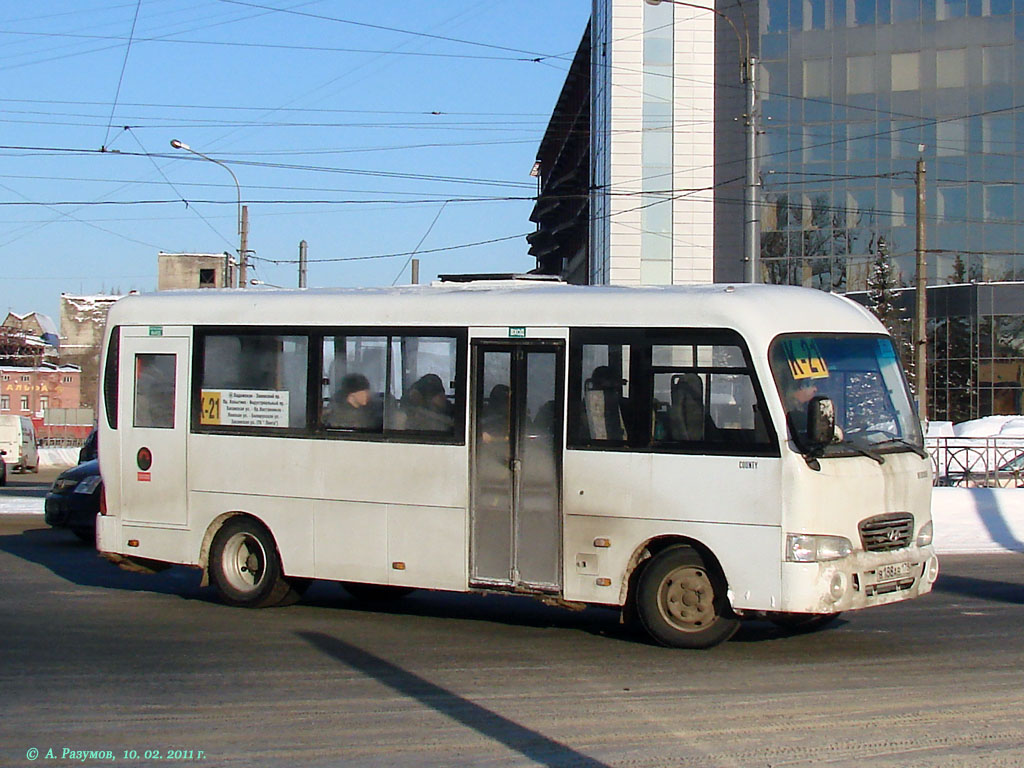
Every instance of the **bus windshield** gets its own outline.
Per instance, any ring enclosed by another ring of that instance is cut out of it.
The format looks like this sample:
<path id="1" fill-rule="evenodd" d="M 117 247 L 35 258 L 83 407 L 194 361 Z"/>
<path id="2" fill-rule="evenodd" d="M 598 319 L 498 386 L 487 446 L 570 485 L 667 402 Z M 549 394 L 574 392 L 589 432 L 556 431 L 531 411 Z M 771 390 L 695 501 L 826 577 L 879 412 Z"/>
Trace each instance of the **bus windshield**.
<path id="1" fill-rule="evenodd" d="M 779 337 L 772 345 L 770 358 L 775 381 L 787 412 L 787 419 L 793 439 L 801 448 L 810 444 L 807 433 L 807 405 L 816 396 L 828 396 L 834 404 L 838 429 L 836 441 L 824 449 L 824 456 L 861 455 L 865 449 L 874 452 L 909 450 L 922 452 L 923 435 L 894 346 L 889 337 L 845 335 L 802 335 Z"/>

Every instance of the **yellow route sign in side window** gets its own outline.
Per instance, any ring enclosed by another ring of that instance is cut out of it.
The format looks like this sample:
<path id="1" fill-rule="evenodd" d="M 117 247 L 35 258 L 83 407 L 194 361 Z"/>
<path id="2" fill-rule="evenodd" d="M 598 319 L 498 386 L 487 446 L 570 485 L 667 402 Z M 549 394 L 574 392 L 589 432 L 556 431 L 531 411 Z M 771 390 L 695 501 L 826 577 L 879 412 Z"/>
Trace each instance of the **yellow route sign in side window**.
<path id="1" fill-rule="evenodd" d="M 784 341 L 784 348 L 792 376 L 796 380 L 829 378 L 828 368 L 813 339 L 796 339 Z"/>
<path id="2" fill-rule="evenodd" d="M 221 391 L 202 390 L 201 395 L 201 407 L 200 424 L 205 425 L 219 425 L 221 422 L 220 410 L 221 412 Z"/>

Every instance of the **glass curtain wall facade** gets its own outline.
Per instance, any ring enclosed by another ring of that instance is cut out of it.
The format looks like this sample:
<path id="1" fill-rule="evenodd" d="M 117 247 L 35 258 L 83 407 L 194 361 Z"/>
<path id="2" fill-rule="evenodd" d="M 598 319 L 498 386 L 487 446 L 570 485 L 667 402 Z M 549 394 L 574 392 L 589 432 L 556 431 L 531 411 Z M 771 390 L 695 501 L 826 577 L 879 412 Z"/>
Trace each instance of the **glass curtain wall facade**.
<path id="1" fill-rule="evenodd" d="M 972 280 L 995 281 L 1024 279 L 1024 200 L 1019 185 L 1024 116 L 1016 106 L 1024 102 L 1024 0 L 760 0 L 761 99 L 763 138 L 759 151 L 763 179 L 762 256 L 766 280 L 844 291 L 863 290 L 880 236 L 887 242 L 899 282 L 909 286 L 914 279 L 915 215 L 914 166 L 920 156 L 927 164 L 928 283 L 934 285 Z"/>
<path id="2" fill-rule="evenodd" d="M 878 250 L 887 250 L 893 266 L 894 288 L 912 286 L 915 278 L 916 200 L 914 168 L 919 157 L 926 162 L 927 281 L 933 287 L 960 285 L 976 289 L 961 296 L 941 291 L 929 305 L 930 418 L 956 421 L 993 413 L 1020 413 L 1024 342 L 1017 340 L 1024 325 L 1015 301 L 979 308 L 973 297 L 986 283 L 1024 280 L 1024 189 L 1021 185 L 1024 135 L 1024 0 L 759 0 L 761 141 L 758 152 L 762 183 L 761 250 L 763 280 L 844 292 L 865 291 Z"/>

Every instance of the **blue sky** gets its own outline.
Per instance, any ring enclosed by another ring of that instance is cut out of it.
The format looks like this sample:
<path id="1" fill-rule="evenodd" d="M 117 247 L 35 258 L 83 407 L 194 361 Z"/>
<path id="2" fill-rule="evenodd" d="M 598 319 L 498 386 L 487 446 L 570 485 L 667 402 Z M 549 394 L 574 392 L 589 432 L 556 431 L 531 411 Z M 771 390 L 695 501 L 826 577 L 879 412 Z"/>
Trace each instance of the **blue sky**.
<path id="1" fill-rule="evenodd" d="M 367 258 L 420 250 L 421 282 L 447 272 L 525 271 L 533 266 L 525 241 L 531 202 L 536 183 L 528 176 L 543 131 L 590 12 L 590 0 L 470 0 L 366 2 L 275 0 L 44 0 L 31 4 L 4 3 L 0 11 L 0 223 L 0 308 L 21 313 L 38 310 L 56 318 L 60 295 L 155 290 L 157 251 L 218 253 L 237 249 L 236 188 L 226 170 L 169 146 L 174 138 L 231 166 L 249 210 L 255 279 L 294 287 L 296 261 L 300 239 L 309 242 L 309 286 L 387 285 L 409 281 L 408 256 Z M 477 247 L 437 250 L 499 238 L 513 238 Z"/>

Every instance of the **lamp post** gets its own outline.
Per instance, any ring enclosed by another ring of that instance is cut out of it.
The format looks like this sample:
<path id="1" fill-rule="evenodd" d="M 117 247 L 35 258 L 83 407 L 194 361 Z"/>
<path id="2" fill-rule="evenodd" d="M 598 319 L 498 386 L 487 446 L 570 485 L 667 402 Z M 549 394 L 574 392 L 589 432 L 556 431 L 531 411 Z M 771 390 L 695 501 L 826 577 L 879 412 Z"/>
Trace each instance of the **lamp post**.
<path id="1" fill-rule="evenodd" d="M 206 160 L 223 167 L 231 176 L 236 187 L 237 197 L 237 228 L 239 237 L 238 282 L 239 287 L 245 288 L 247 284 L 247 255 L 248 215 L 247 206 L 243 206 L 241 202 L 241 194 L 239 182 L 235 174 L 227 164 L 194 149 L 180 140 L 174 139 L 170 141 L 171 148 L 184 150 Z"/>
<path id="2" fill-rule="evenodd" d="M 756 123 L 756 58 L 751 55 L 750 37 L 745 15 L 741 17 L 743 26 L 742 33 L 730 17 L 714 7 L 676 0 L 644 0 L 648 4 L 654 6 L 663 2 L 709 12 L 725 20 L 736 35 L 741 56 L 740 77 L 745 89 L 745 136 L 746 142 L 744 200 L 744 246 L 745 280 L 750 283 L 760 282 L 760 244 L 758 234 L 757 190 L 758 182 L 756 147 L 757 128 Z"/>

